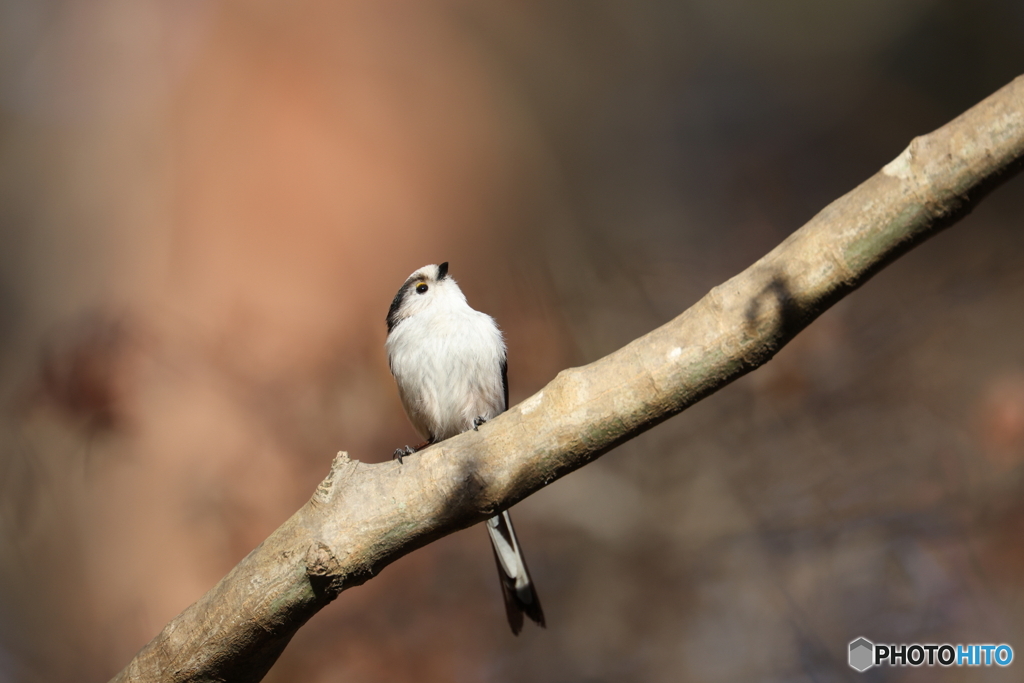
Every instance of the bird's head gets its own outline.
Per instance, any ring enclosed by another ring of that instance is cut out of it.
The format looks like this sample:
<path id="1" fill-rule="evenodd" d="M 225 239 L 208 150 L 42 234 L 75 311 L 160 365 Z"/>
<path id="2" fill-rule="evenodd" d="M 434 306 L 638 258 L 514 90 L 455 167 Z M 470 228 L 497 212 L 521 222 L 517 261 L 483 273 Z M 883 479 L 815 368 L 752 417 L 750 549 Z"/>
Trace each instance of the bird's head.
<path id="1" fill-rule="evenodd" d="M 433 264 L 425 266 L 412 273 L 397 292 L 390 307 L 386 320 L 389 333 L 402 321 L 423 312 L 450 306 L 466 306 L 466 298 L 454 279 L 448 275 L 448 261 L 439 265 Z"/>

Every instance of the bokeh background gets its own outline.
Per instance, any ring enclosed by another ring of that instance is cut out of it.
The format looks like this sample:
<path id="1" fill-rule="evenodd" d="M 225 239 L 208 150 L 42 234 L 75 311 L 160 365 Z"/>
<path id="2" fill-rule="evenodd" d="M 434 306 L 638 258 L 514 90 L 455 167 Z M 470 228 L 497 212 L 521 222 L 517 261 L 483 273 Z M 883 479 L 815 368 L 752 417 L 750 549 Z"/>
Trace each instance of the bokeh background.
<path id="1" fill-rule="evenodd" d="M 901 152 L 912 137 L 939 126 L 1024 71 L 1024 4 L 1017 0 L 639 0 L 635 2 L 320 2 L 313 0 L 3 0 L 0 4 L 0 682 L 104 681 L 308 498 L 338 449 L 371 462 L 416 439 L 401 410 L 382 349 L 386 308 L 408 272 L 447 259 L 473 305 L 496 316 L 509 338 L 512 401 L 524 399 L 565 367 L 589 362 L 670 319 Z M 1020 669 L 884 669 L 858 675 L 846 666 L 846 643 L 861 635 L 878 642 L 1009 643 L 1024 655 L 1024 178 L 1000 188 L 967 219 L 899 261 L 823 316 L 763 369 L 516 506 L 517 523 L 550 625 L 510 636 L 484 530 L 471 528 L 410 555 L 320 612 L 293 640 L 267 681 L 1012 681 Z"/>

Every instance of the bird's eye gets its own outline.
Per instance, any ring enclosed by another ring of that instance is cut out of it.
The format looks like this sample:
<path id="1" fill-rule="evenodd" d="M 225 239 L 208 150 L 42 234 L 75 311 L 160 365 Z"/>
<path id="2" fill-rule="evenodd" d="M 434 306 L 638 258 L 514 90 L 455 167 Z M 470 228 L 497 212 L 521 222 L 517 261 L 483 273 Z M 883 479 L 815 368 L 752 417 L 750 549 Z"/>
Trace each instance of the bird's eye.
<path id="1" fill-rule="evenodd" d="M 423 283 L 421 283 L 417 285 L 416 290 L 417 293 L 422 294 L 426 293 L 429 289 L 427 284 Z"/>

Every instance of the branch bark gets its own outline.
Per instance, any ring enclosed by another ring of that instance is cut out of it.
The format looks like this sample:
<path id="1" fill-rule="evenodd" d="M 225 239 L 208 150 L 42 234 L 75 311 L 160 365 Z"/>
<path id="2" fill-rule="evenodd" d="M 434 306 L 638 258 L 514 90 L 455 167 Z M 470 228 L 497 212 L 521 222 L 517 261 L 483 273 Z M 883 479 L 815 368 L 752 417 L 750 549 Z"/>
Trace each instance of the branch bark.
<path id="1" fill-rule="evenodd" d="M 440 537 L 482 521 L 675 414 L 764 363 L 817 316 L 893 260 L 968 213 L 988 191 L 1024 166 L 1024 75 L 937 131 L 914 139 L 904 152 L 864 183 L 830 205 L 751 267 L 718 287 L 677 318 L 591 365 L 565 370 L 539 392 L 480 428 L 433 446 L 400 464 L 363 464 L 340 452 L 310 501 L 246 557 L 210 591 L 173 620 L 112 680 L 120 682 L 177 681 L 259 681 L 297 630 L 342 591 L 367 581 L 396 559 Z"/>

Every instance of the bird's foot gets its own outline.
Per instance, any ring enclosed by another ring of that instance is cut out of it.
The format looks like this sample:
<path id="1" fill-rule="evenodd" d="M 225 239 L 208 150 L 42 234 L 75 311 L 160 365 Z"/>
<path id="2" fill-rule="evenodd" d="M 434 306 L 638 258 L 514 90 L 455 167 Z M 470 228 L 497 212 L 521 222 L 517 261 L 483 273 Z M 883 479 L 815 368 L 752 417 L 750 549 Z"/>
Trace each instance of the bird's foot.
<path id="1" fill-rule="evenodd" d="M 407 445 L 404 448 L 400 448 L 395 450 L 393 454 L 393 460 L 397 460 L 399 464 L 403 464 L 403 457 L 411 455 L 418 450 Z"/>
<path id="2" fill-rule="evenodd" d="M 478 432 L 478 427 L 482 425 L 488 421 L 481 416 L 476 416 L 473 421 L 473 430 Z"/>

